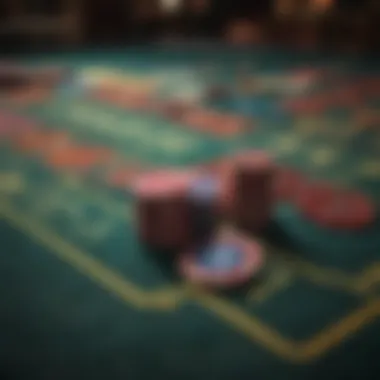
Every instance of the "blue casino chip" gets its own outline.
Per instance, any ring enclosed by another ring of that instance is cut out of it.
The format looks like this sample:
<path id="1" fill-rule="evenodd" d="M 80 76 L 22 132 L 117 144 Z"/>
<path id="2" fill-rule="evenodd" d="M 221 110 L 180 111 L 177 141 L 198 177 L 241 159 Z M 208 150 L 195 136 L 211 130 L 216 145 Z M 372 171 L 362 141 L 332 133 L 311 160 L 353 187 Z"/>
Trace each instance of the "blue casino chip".
<path id="1" fill-rule="evenodd" d="M 213 244 L 204 250 L 199 253 L 199 265 L 203 266 L 210 270 L 229 270 L 233 269 L 237 267 L 241 264 L 243 260 L 243 256 L 240 247 L 236 245 L 230 244 Z"/>
<path id="2" fill-rule="evenodd" d="M 253 239 L 246 238 L 237 234 L 233 231 L 228 232 L 224 232 L 220 235 L 212 242 L 193 251 L 186 252 L 179 256 L 178 264 L 180 273 L 190 282 L 198 285 L 215 288 L 230 288 L 245 284 L 261 270 L 264 261 L 263 256 L 263 248 L 261 244 Z"/>
<path id="3" fill-rule="evenodd" d="M 215 177 L 211 176 L 205 176 L 195 180 L 191 185 L 189 193 L 191 199 L 198 202 L 202 203 L 206 203 L 213 202 L 218 198 L 220 186 L 219 181 Z"/>

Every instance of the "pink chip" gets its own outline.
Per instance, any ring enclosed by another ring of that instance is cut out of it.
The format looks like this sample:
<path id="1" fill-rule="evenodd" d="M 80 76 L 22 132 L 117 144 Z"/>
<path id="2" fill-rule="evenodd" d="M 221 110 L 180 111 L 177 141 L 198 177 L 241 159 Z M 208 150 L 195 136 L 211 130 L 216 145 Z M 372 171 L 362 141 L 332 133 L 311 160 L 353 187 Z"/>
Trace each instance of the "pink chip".
<path id="1" fill-rule="evenodd" d="M 196 173 L 191 171 L 169 170 L 163 170 L 143 174 L 142 176 L 138 178 L 132 186 L 133 191 L 138 195 L 142 197 L 161 197 L 184 194 L 187 190 L 189 185 L 196 177 Z"/>

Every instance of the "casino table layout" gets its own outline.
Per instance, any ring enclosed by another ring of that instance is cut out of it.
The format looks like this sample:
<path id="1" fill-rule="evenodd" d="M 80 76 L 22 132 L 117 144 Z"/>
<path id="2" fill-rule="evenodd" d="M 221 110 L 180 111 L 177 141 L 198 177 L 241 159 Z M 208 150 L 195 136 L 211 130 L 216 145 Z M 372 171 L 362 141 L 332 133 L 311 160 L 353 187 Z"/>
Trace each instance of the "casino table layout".
<path id="1" fill-rule="evenodd" d="M 1 98 L 0 140 L 1 310 L 1 369 L 13 379 L 153 379 L 253 379 L 345 379 L 378 378 L 380 330 L 380 221 L 358 232 L 327 229 L 303 217 L 292 204 L 278 202 L 269 229 L 260 238 L 265 247 L 265 268 L 245 288 L 221 293 L 193 286 L 177 276 L 172 261 L 161 252 L 152 252 L 142 247 L 136 238 L 132 198 L 127 188 L 135 175 L 152 168 L 169 166 L 193 168 L 222 162 L 225 157 L 245 149 L 265 149 L 282 165 L 300 170 L 304 175 L 360 191 L 370 196 L 378 208 L 380 203 L 380 127 L 378 111 L 380 104 L 380 64 L 357 58 L 329 56 L 258 48 L 252 51 L 165 48 L 161 47 L 30 56 L 21 63 L 38 67 L 58 67 L 66 69 L 64 82 L 50 88 L 28 88 Z M 164 103 L 179 102 L 197 108 L 199 114 L 186 122 L 162 111 Z M 210 88 L 224 88 L 227 96 L 205 96 Z M 220 116 L 207 124 L 206 110 Z"/>

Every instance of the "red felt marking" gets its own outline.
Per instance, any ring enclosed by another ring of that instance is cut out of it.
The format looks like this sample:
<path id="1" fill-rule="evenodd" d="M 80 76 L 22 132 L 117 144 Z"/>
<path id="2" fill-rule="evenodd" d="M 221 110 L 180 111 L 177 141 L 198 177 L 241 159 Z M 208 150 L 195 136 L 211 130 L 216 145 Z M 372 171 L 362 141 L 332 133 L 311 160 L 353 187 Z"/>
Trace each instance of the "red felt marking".
<path id="1" fill-rule="evenodd" d="M 300 98 L 293 100 L 284 103 L 284 108 L 288 111 L 297 114 L 316 114 L 320 113 L 325 109 L 326 105 L 326 99 L 321 96 L 316 97 L 304 98 Z"/>
<path id="2" fill-rule="evenodd" d="M 32 120 L 15 115 L 5 112 L 0 112 L 0 138 L 12 137 L 16 136 L 20 133 L 25 133 L 32 130 L 37 128 L 38 124 Z"/>
<path id="3" fill-rule="evenodd" d="M 12 142 L 14 147 L 20 151 L 24 153 L 31 154 L 36 153 L 41 154 L 45 154 L 48 150 L 53 150 L 57 147 L 62 145 L 67 142 L 69 138 L 67 132 L 55 131 L 44 131 L 36 129 L 36 130 L 31 129 L 19 134 L 12 135 Z"/>
<path id="4" fill-rule="evenodd" d="M 94 90 L 90 93 L 91 97 L 99 101 L 108 103 L 121 108 L 132 110 L 148 110 L 152 108 L 152 101 L 149 96 L 128 91 L 124 89 L 120 89 L 111 87 L 105 87 Z"/>
<path id="5" fill-rule="evenodd" d="M 183 115 L 182 122 L 189 127 L 205 133 L 208 133 L 225 137 L 233 136 L 242 132 L 245 130 L 246 124 L 245 119 L 239 116 L 220 113 L 211 110 L 199 109 L 200 108 L 190 110 Z"/>

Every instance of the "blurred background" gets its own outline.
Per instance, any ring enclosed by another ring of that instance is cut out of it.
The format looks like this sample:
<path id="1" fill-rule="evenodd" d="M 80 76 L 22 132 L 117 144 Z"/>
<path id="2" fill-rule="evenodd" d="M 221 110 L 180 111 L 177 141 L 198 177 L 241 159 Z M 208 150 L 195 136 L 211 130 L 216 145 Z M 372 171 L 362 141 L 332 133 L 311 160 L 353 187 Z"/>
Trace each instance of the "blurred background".
<path id="1" fill-rule="evenodd" d="M 152 42 L 192 40 L 223 41 L 236 45 L 265 43 L 282 44 L 289 44 L 306 48 L 337 49 L 352 51 L 379 50 L 380 44 L 380 0 L 175 0 L 0 0 L 0 34 L 1 52 L 17 51 L 26 49 L 47 48 L 69 48 L 87 45 L 122 45 Z"/>

